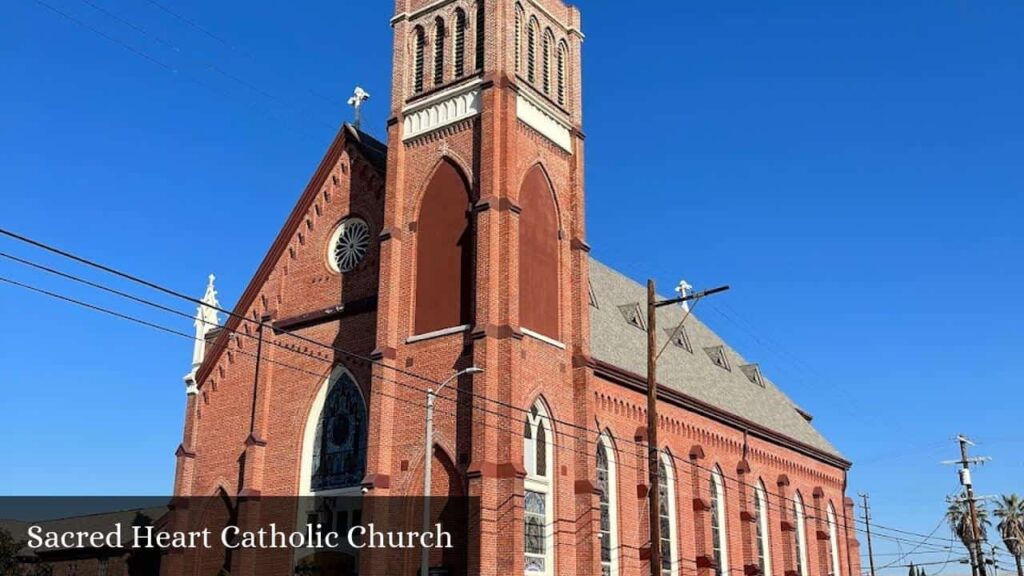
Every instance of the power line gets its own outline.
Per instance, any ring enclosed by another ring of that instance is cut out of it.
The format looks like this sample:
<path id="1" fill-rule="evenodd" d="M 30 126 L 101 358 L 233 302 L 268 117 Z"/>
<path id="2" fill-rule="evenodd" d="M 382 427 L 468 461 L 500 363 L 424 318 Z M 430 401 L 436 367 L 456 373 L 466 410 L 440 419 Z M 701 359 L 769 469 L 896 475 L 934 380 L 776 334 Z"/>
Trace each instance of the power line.
<path id="1" fill-rule="evenodd" d="M 2 229 L 0 233 L 72 259 L 126 278 L 160 291 L 186 300 L 203 304 L 200 300 L 179 294 L 174 291 L 144 280 L 136 278 L 98 263 L 91 263 L 82 258 L 45 245 Z M 180 316 L 192 318 L 182 312 L 159 305 L 138 297 L 85 280 L 73 276 L 5 253 L 0 253 L 4 257 L 15 261 L 50 273 L 54 273 L 68 279 L 81 282 L 92 287 L 107 291 L 143 304 L 153 305 L 159 309 L 170 312 Z M 911 540 L 894 536 L 881 534 L 878 536 L 892 541 L 920 545 L 925 545 L 932 539 L 932 535 L 924 535 L 894 528 L 874 525 L 883 529 L 924 538 L 926 540 Z M 555 423 L 570 425 L 596 436 L 602 432 L 552 418 Z M 421 392 L 423 389 L 398 381 L 389 379 L 374 375 L 373 377 Z M 757 489 L 757 485 L 729 476 L 722 474 L 725 479 Z M 512 420 L 510 415 L 492 411 L 478 405 L 477 409 L 494 414 L 502 418 Z M 785 501 L 795 502 L 795 499 L 777 493 L 765 491 L 766 493 L 774 495 Z M 619 443 L 632 444 L 643 447 L 641 443 L 625 438 L 618 438 Z M 690 461 L 691 464 L 700 469 L 715 473 L 715 469 Z M 165 327 L 143 321 L 145 325 L 163 331 L 168 331 Z M 589 452 L 585 453 L 570 446 L 560 446 L 559 448 L 565 449 L 590 456 Z M 576 438 L 577 441 L 582 440 L 588 444 L 596 444 L 598 439 Z M 223 327 L 235 335 L 243 335 L 250 338 L 256 337 Z M 398 370 L 399 372 L 422 379 L 426 378 L 408 371 Z M 338 350 L 347 354 L 353 355 L 369 363 L 375 363 L 351 352 Z M 323 362 L 331 361 L 314 354 L 306 354 Z M 118 313 L 114 313 L 126 320 L 137 321 L 137 319 Z M 623 467 L 637 470 L 641 468 L 623 463 L 618 464 Z M 335 347 L 323 344 L 313 340 L 305 339 L 312 343 L 334 349 Z M 479 394 L 469 394 L 486 401 L 494 401 Z M 443 398 L 457 403 L 461 401 L 448 397 Z M 863 530 L 853 525 L 852 530 L 863 532 Z M 244 320 L 259 324 L 255 321 L 242 316 Z M 51 293 L 55 297 L 66 300 L 67 298 Z M 302 353 L 296 350 L 287 348 L 293 352 Z M 458 392 L 468 393 L 464 389 Z M 776 508 L 780 512 L 785 512 L 780 508 Z M 91 308 L 96 309 L 95 307 L 86 305 Z"/>

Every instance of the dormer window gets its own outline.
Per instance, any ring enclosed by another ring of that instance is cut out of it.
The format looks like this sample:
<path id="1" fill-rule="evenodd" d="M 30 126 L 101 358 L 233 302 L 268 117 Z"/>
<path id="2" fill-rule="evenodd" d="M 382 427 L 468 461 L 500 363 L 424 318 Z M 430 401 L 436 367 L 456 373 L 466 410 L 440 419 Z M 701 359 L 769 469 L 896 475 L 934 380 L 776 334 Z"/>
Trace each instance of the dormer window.
<path id="1" fill-rule="evenodd" d="M 720 346 L 706 347 L 704 350 L 711 360 L 715 365 L 726 370 L 731 370 L 731 368 L 724 350 L 724 346 L 718 345 Z"/>
<path id="2" fill-rule="evenodd" d="M 672 329 L 667 329 L 666 332 L 672 344 L 677 347 L 692 353 L 693 350 L 685 326 L 680 326 L 678 330 Z"/>
<path id="3" fill-rule="evenodd" d="M 758 365 L 756 364 L 748 364 L 739 367 L 741 370 L 753 384 L 757 384 L 758 386 L 765 387 L 764 380 Z"/>
<path id="4" fill-rule="evenodd" d="M 588 281 L 588 291 L 589 305 L 595 309 L 599 309 L 598 301 L 592 283 Z"/>
<path id="5" fill-rule="evenodd" d="M 620 311 L 629 324 L 644 331 L 647 330 L 646 320 L 639 303 L 630 304 L 619 306 Z"/>

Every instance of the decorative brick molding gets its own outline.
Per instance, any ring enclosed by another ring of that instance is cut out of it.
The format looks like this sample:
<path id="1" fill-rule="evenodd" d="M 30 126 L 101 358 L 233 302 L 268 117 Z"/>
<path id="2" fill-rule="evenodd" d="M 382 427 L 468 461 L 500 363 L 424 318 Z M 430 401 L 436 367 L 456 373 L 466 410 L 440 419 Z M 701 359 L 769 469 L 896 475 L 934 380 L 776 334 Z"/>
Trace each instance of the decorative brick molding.
<path id="1" fill-rule="evenodd" d="M 707 512 L 711 510 L 711 506 L 710 501 L 704 498 L 700 497 L 693 498 L 692 507 L 695 512 Z"/>

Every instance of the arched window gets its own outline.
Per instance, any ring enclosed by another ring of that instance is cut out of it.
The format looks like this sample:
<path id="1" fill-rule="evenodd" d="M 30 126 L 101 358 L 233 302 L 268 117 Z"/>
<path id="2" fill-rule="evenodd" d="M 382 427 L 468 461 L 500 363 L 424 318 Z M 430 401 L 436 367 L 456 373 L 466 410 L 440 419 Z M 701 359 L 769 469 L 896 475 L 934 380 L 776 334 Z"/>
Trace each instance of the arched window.
<path id="1" fill-rule="evenodd" d="M 827 512 L 828 531 L 829 535 L 828 552 L 830 561 L 829 566 L 831 572 L 830 576 L 840 576 L 840 561 L 838 543 L 838 534 L 835 510 L 832 502 L 829 502 Z"/>
<path id="2" fill-rule="evenodd" d="M 347 371 L 342 371 L 330 384 L 317 425 L 312 458 L 311 491 L 316 492 L 359 486 L 365 474 L 367 431 L 367 414 L 366 405 L 358 386 Z"/>
<path id="3" fill-rule="evenodd" d="M 600 525 L 602 576 L 613 576 L 618 574 L 617 476 L 616 464 L 614 448 L 609 434 L 603 433 L 599 437 L 597 445 L 596 464 L 600 509 Z"/>
<path id="4" fill-rule="evenodd" d="M 424 89 L 424 63 L 426 35 L 423 27 L 417 26 L 414 31 L 414 53 L 413 82 L 413 89 L 414 93 L 421 93 Z"/>
<path id="5" fill-rule="evenodd" d="M 754 496 L 754 509 L 756 517 L 756 522 L 755 526 L 757 543 L 758 565 L 762 576 L 772 576 L 770 539 L 769 530 L 770 524 L 769 519 L 767 494 L 763 482 L 759 480 Z"/>
<path id="6" fill-rule="evenodd" d="M 542 48 L 542 63 L 543 85 L 543 92 L 550 95 L 551 83 L 551 60 L 554 41 L 554 37 L 550 29 L 547 29 L 544 36 Z"/>
<path id="7" fill-rule="evenodd" d="M 454 62 L 454 77 L 459 78 L 465 74 L 465 34 L 467 21 L 465 12 L 460 8 L 455 11 L 455 27 L 453 40 Z"/>
<path id="8" fill-rule="evenodd" d="M 557 100 L 558 104 L 564 106 L 566 102 L 566 72 L 568 53 L 568 49 L 565 42 L 561 42 L 559 46 L 557 57 L 557 77 L 556 82 Z"/>
<path id="9" fill-rule="evenodd" d="M 559 336 L 559 224 L 554 192 L 542 167 L 538 164 L 527 173 L 520 190 L 519 200 L 521 211 L 519 218 L 519 310 L 521 327 L 557 340 Z"/>
<path id="10" fill-rule="evenodd" d="M 670 454 L 663 451 L 660 456 L 659 469 L 659 511 L 661 566 L 662 576 L 678 576 L 678 525 L 676 507 L 675 482 L 675 472 L 673 462 Z"/>
<path id="11" fill-rule="evenodd" d="M 414 332 L 420 334 L 467 325 L 470 321 L 472 301 L 472 274 L 473 258 L 472 235 L 468 211 L 470 199 L 469 188 L 462 174 L 447 160 L 437 166 L 421 199 L 416 227 L 416 291 Z"/>
<path id="12" fill-rule="evenodd" d="M 728 573 L 728 540 L 726 522 L 727 515 L 726 510 L 726 496 L 724 480 L 720 469 L 716 467 L 711 473 L 710 482 L 710 511 L 712 534 L 713 555 L 715 562 L 715 576 L 722 576 Z"/>
<path id="13" fill-rule="evenodd" d="M 435 19 L 433 66 L 433 84 L 437 86 L 443 83 L 444 78 L 445 50 L 445 23 L 443 19 L 439 17 Z"/>
<path id="14" fill-rule="evenodd" d="M 514 53 L 515 63 L 514 67 L 516 72 L 521 72 L 522 52 L 522 31 L 525 15 L 521 4 L 517 3 L 515 7 L 515 19 L 514 42 Z"/>
<path id="15" fill-rule="evenodd" d="M 553 436 L 549 416 L 542 402 L 538 400 L 533 405 L 524 422 L 524 437 L 523 464 L 527 474 L 524 483 L 524 570 L 526 574 L 535 575 L 554 574 L 553 554 L 554 550 L 554 517 L 552 500 L 554 472 L 552 442 Z"/>
<path id="16" fill-rule="evenodd" d="M 535 18 L 531 18 L 527 31 L 527 79 L 532 84 L 536 84 L 536 64 L 537 38 L 539 31 L 539 26 Z"/>
<path id="17" fill-rule="evenodd" d="M 804 503 L 801 495 L 798 490 L 793 501 L 793 514 L 795 525 L 795 534 L 794 538 L 795 548 L 795 559 L 798 576 L 808 576 L 807 567 L 807 543 L 806 541 Z"/>

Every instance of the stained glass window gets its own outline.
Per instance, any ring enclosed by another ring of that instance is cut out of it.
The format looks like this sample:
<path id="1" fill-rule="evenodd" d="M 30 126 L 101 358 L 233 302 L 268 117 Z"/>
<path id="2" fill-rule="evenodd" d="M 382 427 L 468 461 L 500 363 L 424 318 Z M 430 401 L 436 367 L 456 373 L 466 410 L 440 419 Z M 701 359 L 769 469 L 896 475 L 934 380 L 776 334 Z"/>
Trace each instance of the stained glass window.
<path id="1" fill-rule="evenodd" d="M 674 492 L 663 455 L 659 462 L 659 508 L 660 530 L 660 546 L 662 574 L 666 576 L 672 576 L 673 549 L 672 544 L 675 534 L 674 518 L 671 512 L 674 505 Z"/>
<path id="2" fill-rule="evenodd" d="M 725 533 L 725 496 L 723 480 L 720 471 L 716 469 L 711 476 L 710 492 L 711 496 L 710 503 L 710 512 L 712 532 L 713 553 L 715 564 L 715 575 L 722 576 L 727 570 L 727 541 Z"/>
<path id="3" fill-rule="evenodd" d="M 546 537 L 547 498 L 546 494 L 532 491 L 526 491 L 525 496 L 524 518 L 525 522 L 525 573 L 544 573 L 546 569 L 546 554 L 547 550 Z"/>
<path id="4" fill-rule="evenodd" d="M 596 462 L 598 491 L 599 489 L 600 519 L 601 553 L 602 570 L 604 574 L 610 574 L 611 554 L 611 529 L 609 475 L 609 463 L 606 448 L 603 442 L 599 442 L 597 446 L 597 455 Z"/>
<path id="5" fill-rule="evenodd" d="M 827 518 L 829 534 L 829 542 L 827 548 L 829 559 L 829 565 L 831 572 L 830 576 L 839 576 L 840 570 L 838 544 L 838 539 L 835 510 L 831 502 L 829 502 L 827 513 Z"/>
<path id="6" fill-rule="evenodd" d="M 755 492 L 753 504 L 756 517 L 756 521 L 755 525 L 758 557 L 758 565 L 762 576 L 771 576 L 769 536 L 769 526 L 766 493 L 763 484 L 759 483 Z"/>
<path id="7" fill-rule="evenodd" d="M 366 407 L 357 384 L 346 371 L 330 385 L 317 428 L 313 457 L 312 490 L 319 491 L 356 486 L 360 484 L 365 474 L 367 427 L 367 416 Z"/>
<path id="8" fill-rule="evenodd" d="M 797 492 L 793 504 L 793 513 L 796 525 L 795 538 L 795 542 L 796 554 L 795 554 L 797 573 L 800 576 L 807 576 L 806 567 L 807 561 L 806 556 L 805 523 L 803 501 L 799 492 Z"/>

